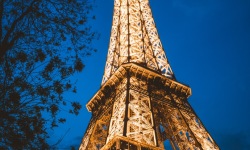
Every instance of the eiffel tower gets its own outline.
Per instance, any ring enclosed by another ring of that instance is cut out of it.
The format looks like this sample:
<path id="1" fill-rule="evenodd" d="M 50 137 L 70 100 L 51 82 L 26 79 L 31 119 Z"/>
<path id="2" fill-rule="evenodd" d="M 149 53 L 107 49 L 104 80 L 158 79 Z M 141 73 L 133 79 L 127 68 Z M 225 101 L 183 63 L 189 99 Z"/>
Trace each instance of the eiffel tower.
<path id="1" fill-rule="evenodd" d="M 100 89 L 86 105 L 88 111 L 92 112 L 92 116 L 81 143 L 79 150 L 164 150 L 164 143 L 168 143 L 173 150 L 217 150 L 219 148 L 206 129 L 186 99 L 191 95 L 191 88 L 177 81 L 171 68 L 163 48 L 154 22 L 149 4 L 149 0 L 114 0 L 114 5 L 113 20 L 110 41 L 105 69 Z"/>

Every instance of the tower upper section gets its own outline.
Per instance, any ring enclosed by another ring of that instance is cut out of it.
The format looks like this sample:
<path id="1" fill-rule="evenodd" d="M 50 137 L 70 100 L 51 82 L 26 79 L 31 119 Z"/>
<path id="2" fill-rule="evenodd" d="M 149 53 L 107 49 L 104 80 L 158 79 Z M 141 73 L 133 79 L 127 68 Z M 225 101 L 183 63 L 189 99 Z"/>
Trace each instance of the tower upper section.
<path id="1" fill-rule="evenodd" d="M 167 77 L 174 79 L 174 75 L 168 62 L 166 55 L 164 51 L 154 22 L 149 4 L 149 0 L 114 0 L 114 5 L 113 20 L 110 40 L 107 58 L 102 84 L 106 82 L 111 76 L 122 64 L 132 62 L 153 70 Z"/>

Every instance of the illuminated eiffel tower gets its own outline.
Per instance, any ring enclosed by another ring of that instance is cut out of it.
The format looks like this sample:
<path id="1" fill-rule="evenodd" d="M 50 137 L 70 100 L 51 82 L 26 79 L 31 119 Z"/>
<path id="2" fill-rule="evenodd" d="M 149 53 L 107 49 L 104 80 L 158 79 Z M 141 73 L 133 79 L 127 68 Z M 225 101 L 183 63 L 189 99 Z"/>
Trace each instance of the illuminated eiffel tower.
<path id="1" fill-rule="evenodd" d="M 114 0 L 114 8 L 112 29 L 105 70 L 101 87 L 99 90 L 87 104 L 87 109 L 92 113 L 92 117 L 83 138 L 79 150 L 164 150 L 164 142 L 169 143 L 173 150 L 206 150 L 219 149 L 215 142 L 209 134 L 186 99 L 191 95 L 191 88 L 176 81 L 174 75 L 161 44 L 152 15 L 148 0 Z"/>

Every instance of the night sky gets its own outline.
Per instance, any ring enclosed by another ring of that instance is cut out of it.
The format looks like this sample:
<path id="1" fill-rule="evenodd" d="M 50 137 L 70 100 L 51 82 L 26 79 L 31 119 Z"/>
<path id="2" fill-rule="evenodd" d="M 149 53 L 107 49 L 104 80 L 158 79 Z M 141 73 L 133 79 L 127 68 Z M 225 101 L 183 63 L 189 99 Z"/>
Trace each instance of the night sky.
<path id="1" fill-rule="evenodd" d="M 250 33 L 250 0 L 151 0 L 150 3 L 157 29 L 168 59 L 178 81 L 190 86 L 192 90 L 192 95 L 188 100 L 211 135 L 222 150 L 250 150 L 250 113 L 249 109 L 250 105 Z M 79 146 L 89 121 L 91 114 L 87 110 L 85 106 L 86 104 L 100 87 L 106 59 L 112 20 L 113 6 L 113 0 L 95 0 L 93 14 L 96 15 L 96 20 L 91 23 L 94 30 L 100 33 L 100 39 L 93 42 L 93 46 L 99 50 L 91 56 L 85 59 L 86 67 L 82 73 L 74 77 L 77 81 L 78 93 L 75 95 L 66 95 L 72 99 L 79 100 L 83 107 L 80 113 L 77 117 L 68 116 L 67 123 L 54 130 L 51 134 L 50 144 L 54 144 L 58 138 L 63 137 L 62 142 L 56 147 L 59 149 L 69 149 L 69 145 Z M 64 112 L 60 115 L 69 115 Z"/>

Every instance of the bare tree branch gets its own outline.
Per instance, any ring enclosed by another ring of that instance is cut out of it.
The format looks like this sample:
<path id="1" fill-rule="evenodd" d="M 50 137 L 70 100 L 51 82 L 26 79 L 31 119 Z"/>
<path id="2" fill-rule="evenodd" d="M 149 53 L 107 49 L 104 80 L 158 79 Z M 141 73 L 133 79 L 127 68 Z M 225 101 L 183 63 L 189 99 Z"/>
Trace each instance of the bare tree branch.
<path id="1" fill-rule="evenodd" d="M 5 54 L 14 44 L 22 35 L 20 35 L 20 31 L 16 33 L 16 34 L 13 39 L 9 42 L 9 39 L 11 35 L 12 34 L 10 33 L 15 34 L 13 33 L 15 28 L 20 21 L 33 10 L 33 5 L 36 1 L 35 0 L 31 2 L 29 7 L 15 20 L 13 22 L 11 25 L 10 29 L 9 29 L 1 42 L 0 47 L 0 59 L 2 59 Z"/>

